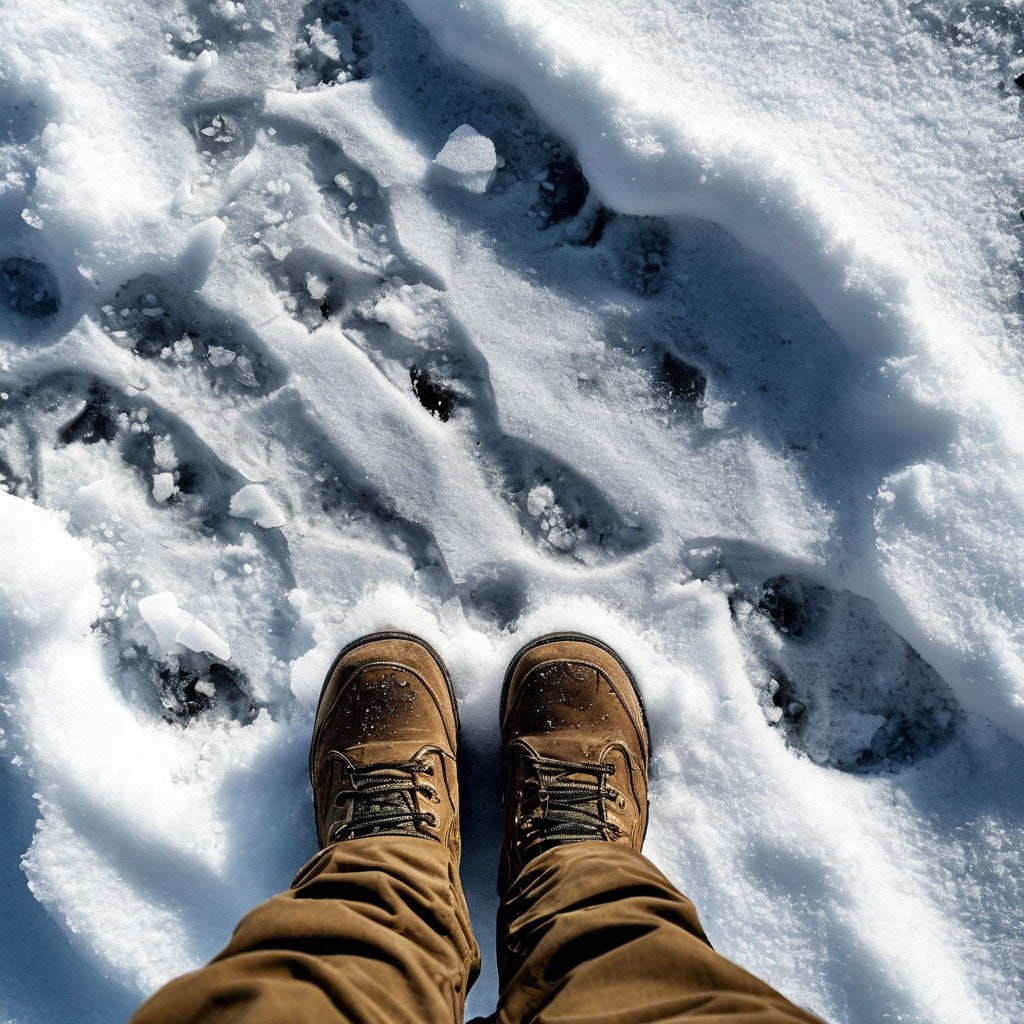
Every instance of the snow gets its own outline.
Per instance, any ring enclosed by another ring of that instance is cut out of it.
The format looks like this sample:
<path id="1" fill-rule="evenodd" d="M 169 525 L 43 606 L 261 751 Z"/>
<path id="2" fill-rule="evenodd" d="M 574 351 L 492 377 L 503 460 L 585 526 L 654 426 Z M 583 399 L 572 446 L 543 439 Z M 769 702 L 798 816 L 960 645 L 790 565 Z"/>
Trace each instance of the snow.
<path id="1" fill-rule="evenodd" d="M 265 488 L 258 484 L 248 484 L 230 498 L 229 511 L 232 516 L 247 519 L 266 529 L 278 528 L 285 525 L 286 519 L 282 511 Z"/>
<path id="2" fill-rule="evenodd" d="M 1021 37 L 1009 7 L 947 0 L 738 5 L 720 0 L 418 0 L 341 4 L 286 0 L 134 6 L 89 0 L 70 6 L 5 0 L 0 81 L 0 813 L 9 826 L 1 843 L 0 1019 L 27 1023 L 118 1020 L 159 983 L 210 958 L 251 904 L 285 886 L 314 843 L 304 754 L 321 678 L 340 645 L 373 628 L 421 632 L 446 658 L 459 695 L 467 766 L 463 876 L 487 964 L 469 1011 L 489 1012 L 496 982 L 491 948 L 500 800 L 495 715 L 503 669 L 518 647 L 544 630 L 582 628 L 617 646 L 642 684 L 655 739 L 650 855 L 698 904 L 714 946 L 836 1023 L 1019 1021 L 1024 879 L 1024 424 L 1019 336 Z"/>
<path id="3" fill-rule="evenodd" d="M 479 134 L 471 125 L 463 124 L 453 131 L 434 160 L 436 167 L 447 174 L 450 180 L 472 192 L 483 193 L 491 183 L 498 162 L 493 142 Z"/>

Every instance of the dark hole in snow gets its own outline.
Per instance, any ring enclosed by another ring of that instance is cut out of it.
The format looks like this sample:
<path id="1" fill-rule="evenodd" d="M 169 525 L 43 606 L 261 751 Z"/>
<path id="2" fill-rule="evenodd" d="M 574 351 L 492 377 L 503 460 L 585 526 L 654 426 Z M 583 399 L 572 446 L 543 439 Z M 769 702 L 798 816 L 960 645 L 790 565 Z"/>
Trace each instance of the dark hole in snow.
<path id="1" fill-rule="evenodd" d="M 1024 72 L 1014 77 L 1013 81 L 1019 88 L 1024 89 Z"/>
<path id="2" fill-rule="evenodd" d="M 186 493 L 196 493 L 200 488 L 200 474 L 197 469 L 193 464 L 186 462 L 180 462 L 177 468 L 176 477 L 176 483 L 179 491 Z"/>
<path id="3" fill-rule="evenodd" d="M 75 443 L 94 444 L 100 441 L 112 441 L 117 436 L 118 430 L 115 410 L 113 409 L 111 395 L 100 387 L 91 387 L 82 410 L 62 427 L 58 434 L 59 444 L 64 445 Z"/>
<path id="4" fill-rule="evenodd" d="M 445 423 L 449 420 L 457 404 L 458 396 L 454 389 L 439 381 L 426 370 L 414 364 L 410 369 L 410 378 L 414 394 L 424 408 Z"/>
<path id="5" fill-rule="evenodd" d="M 589 193 L 589 184 L 576 158 L 570 155 L 553 162 L 547 169 L 547 179 L 539 185 L 539 206 L 546 227 L 575 216 L 582 209 Z"/>
<path id="6" fill-rule="evenodd" d="M 697 368 L 687 363 L 670 352 L 663 352 L 661 363 L 661 375 L 665 391 L 672 400 L 695 404 L 700 402 L 705 396 L 707 380 L 704 374 Z"/>
<path id="7" fill-rule="evenodd" d="M 777 630 L 791 637 L 801 638 L 811 631 L 817 618 L 815 601 L 827 598 L 825 588 L 796 581 L 784 576 L 777 576 L 765 582 L 758 608 L 767 615 Z"/>
<path id="8" fill-rule="evenodd" d="M 27 318 L 40 319 L 54 315 L 60 308 L 59 287 L 56 278 L 47 265 L 35 259 L 24 257 L 9 257 L 0 264 L 0 296 L 6 306 L 16 313 Z"/>
<path id="9" fill-rule="evenodd" d="M 574 244 L 590 247 L 596 246 L 603 236 L 606 228 L 614 216 L 613 212 L 603 205 L 598 205 L 590 218 L 590 222 L 581 238 Z"/>
<path id="10" fill-rule="evenodd" d="M 244 687 L 245 677 L 237 668 L 214 662 L 205 669 L 168 665 L 159 667 L 160 688 L 165 720 L 184 724 L 204 713 L 212 710 L 243 724 L 249 724 L 256 717 L 256 709 Z"/>

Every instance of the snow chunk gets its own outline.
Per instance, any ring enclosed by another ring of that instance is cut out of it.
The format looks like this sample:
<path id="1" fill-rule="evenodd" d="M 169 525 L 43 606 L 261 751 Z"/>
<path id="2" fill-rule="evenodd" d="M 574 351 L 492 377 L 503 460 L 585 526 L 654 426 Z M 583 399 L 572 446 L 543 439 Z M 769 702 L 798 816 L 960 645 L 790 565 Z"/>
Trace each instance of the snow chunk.
<path id="1" fill-rule="evenodd" d="M 152 492 L 154 499 L 158 502 L 165 502 L 175 493 L 176 489 L 173 474 L 169 472 L 163 472 L 154 475 L 153 480 Z"/>
<path id="2" fill-rule="evenodd" d="M 530 490 L 527 499 L 527 510 L 530 516 L 535 518 L 540 516 L 544 511 L 555 504 L 555 497 L 552 489 L 546 485 L 537 485 Z"/>
<path id="3" fill-rule="evenodd" d="M 453 182 L 472 192 L 483 193 L 492 182 L 497 163 L 496 151 L 492 141 L 478 133 L 471 125 L 463 124 L 453 131 L 442 149 L 435 158 L 435 166 L 443 170 Z"/>
<path id="4" fill-rule="evenodd" d="M 154 633 L 163 650 L 171 650 L 175 644 L 180 644 L 195 652 L 205 652 L 224 662 L 230 659 L 230 646 L 208 626 L 178 606 L 177 599 L 173 593 L 165 591 L 140 599 L 138 607 L 143 619 Z"/>
<path id="5" fill-rule="evenodd" d="M 117 490 L 113 481 L 106 476 L 76 489 L 71 505 L 71 521 L 79 530 L 98 526 L 117 509 L 119 502 Z"/>
<path id="6" fill-rule="evenodd" d="M 227 226 L 225 221 L 217 217 L 212 217 L 194 226 L 188 235 L 180 263 L 182 276 L 196 291 L 200 288 L 208 275 L 219 251 L 222 239 Z"/>
<path id="7" fill-rule="evenodd" d="M 229 509 L 232 516 L 251 520 L 264 529 L 278 528 L 284 526 L 286 518 L 283 512 L 263 486 L 258 484 L 251 484 L 244 487 L 231 498 Z"/>

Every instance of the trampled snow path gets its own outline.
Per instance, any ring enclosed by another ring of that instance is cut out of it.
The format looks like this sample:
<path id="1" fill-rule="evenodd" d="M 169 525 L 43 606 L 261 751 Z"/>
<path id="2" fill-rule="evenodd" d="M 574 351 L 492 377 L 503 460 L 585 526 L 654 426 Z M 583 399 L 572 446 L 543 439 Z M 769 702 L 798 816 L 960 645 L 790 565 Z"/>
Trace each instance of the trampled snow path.
<path id="1" fill-rule="evenodd" d="M 1021 657 L 1019 367 L 1013 286 L 1017 244 L 995 202 L 1019 169 L 1011 81 L 1019 41 L 997 15 L 865 2 L 738 14 L 732 5 L 409 3 L 454 53 L 523 90 L 561 139 L 514 93 L 443 55 L 401 4 L 333 0 L 50 5 L 7 0 L 0 52 L 0 484 L 0 662 L 2 666 L 5 929 L 0 937 L 0 1020 L 114 1020 L 161 981 L 210 957 L 249 905 L 285 885 L 313 841 L 304 764 L 311 714 L 323 672 L 340 642 L 387 623 L 423 632 L 447 657 L 459 690 L 467 756 L 465 877 L 481 941 L 489 945 L 498 823 L 495 705 L 504 664 L 522 642 L 551 627 L 587 628 L 618 646 L 642 682 L 653 723 L 657 763 L 650 853 L 700 906 L 714 944 L 833 1021 L 1016 1021 L 1023 1011 Z M 470 1009 L 494 1002 L 492 961 Z M 675 42 L 644 50 L 644 31 Z M 844 96 L 823 89 L 830 67 Z"/>

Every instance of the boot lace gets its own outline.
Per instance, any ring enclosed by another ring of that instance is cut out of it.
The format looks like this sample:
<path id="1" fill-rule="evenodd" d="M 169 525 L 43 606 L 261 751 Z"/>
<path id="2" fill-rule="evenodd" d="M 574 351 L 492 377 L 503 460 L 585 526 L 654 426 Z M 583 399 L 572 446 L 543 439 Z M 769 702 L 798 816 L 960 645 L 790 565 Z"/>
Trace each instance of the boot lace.
<path id="1" fill-rule="evenodd" d="M 348 820 L 335 824 L 331 829 L 328 838 L 331 843 L 345 839 L 384 834 L 419 835 L 421 825 L 436 826 L 438 818 L 431 812 L 417 811 L 417 795 L 423 795 L 439 803 L 437 791 L 431 784 L 419 782 L 418 775 L 433 775 L 433 765 L 421 759 L 405 762 L 379 763 L 363 766 L 347 766 L 352 787 L 337 792 L 334 803 L 337 808 L 349 801 L 353 802 L 352 812 Z"/>
<path id="2" fill-rule="evenodd" d="M 598 840 L 612 840 L 624 834 L 617 825 L 606 818 L 606 801 L 619 799 L 620 794 L 606 782 L 616 771 L 613 763 L 575 762 L 533 755 L 528 758 L 534 773 L 524 785 L 523 793 L 536 801 L 536 809 L 524 819 L 525 829 L 523 844 L 526 850 L 539 852 L 553 845 Z"/>

